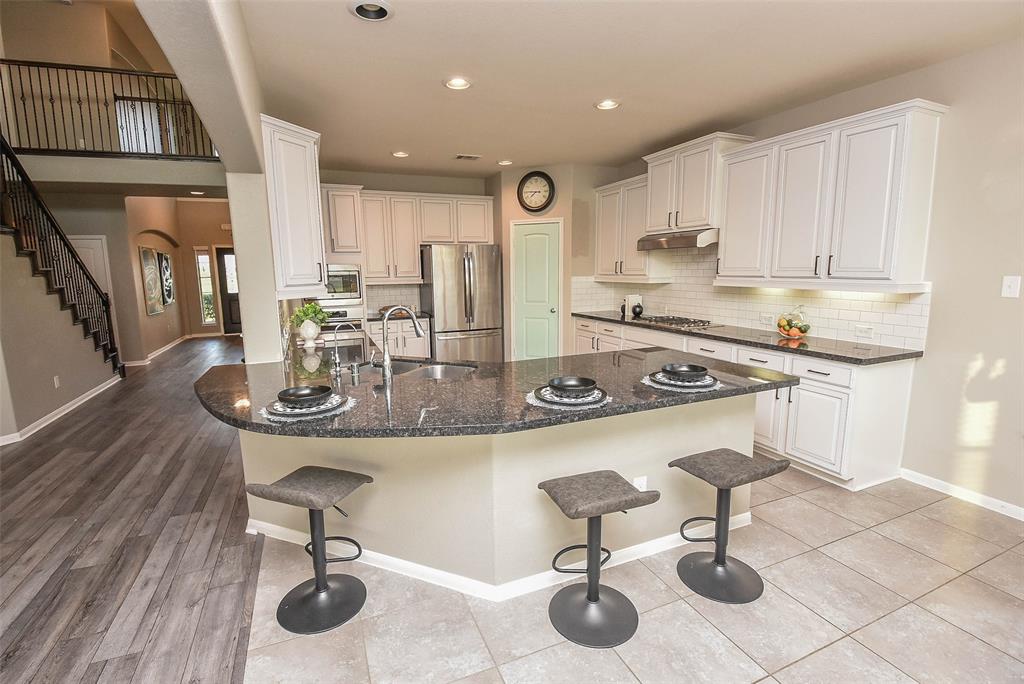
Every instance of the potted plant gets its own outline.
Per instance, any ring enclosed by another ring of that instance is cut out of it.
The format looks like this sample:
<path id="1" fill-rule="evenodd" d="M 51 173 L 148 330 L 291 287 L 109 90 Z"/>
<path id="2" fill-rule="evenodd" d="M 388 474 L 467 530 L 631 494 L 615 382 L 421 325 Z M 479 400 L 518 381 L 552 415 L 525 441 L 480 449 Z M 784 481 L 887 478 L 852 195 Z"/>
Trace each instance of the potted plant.
<path id="1" fill-rule="evenodd" d="M 309 302 L 296 310 L 291 317 L 291 323 L 298 331 L 304 341 L 304 348 L 312 350 L 315 346 L 316 337 L 320 334 L 321 326 L 328 321 L 328 315 L 317 302 Z"/>

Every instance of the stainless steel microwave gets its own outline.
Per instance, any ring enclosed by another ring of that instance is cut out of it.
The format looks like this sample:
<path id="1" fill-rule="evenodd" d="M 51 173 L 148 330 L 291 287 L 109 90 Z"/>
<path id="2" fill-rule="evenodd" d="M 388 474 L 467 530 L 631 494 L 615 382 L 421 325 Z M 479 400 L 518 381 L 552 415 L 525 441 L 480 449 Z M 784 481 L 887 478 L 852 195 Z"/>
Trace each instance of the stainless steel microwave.
<path id="1" fill-rule="evenodd" d="M 348 265 L 328 264 L 327 267 L 326 298 L 351 304 L 361 303 L 363 298 L 361 273 L 359 267 L 355 265 Z"/>

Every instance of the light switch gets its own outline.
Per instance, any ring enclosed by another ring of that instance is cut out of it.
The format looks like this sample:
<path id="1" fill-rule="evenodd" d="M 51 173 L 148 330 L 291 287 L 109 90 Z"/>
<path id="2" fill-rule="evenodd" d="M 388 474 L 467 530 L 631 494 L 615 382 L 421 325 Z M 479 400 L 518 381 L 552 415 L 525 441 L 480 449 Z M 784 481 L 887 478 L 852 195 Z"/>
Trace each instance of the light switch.
<path id="1" fill-rule="evenodd" d="M 1003 276 L 1001 292 L 1001 296 L 1005 298 L 1020 298 L 1021 284 L 1022 277 L 1019 275 L 1008 275 Z"/>
<path id="2" fill-rule="evenodd" d="M 856 337 L 863 338 L 870 338 L 873 336 L 874 330 L 873 326 L 866 325 L 862 324 L 856 324 L 854 327 L 854 333 Z"/>

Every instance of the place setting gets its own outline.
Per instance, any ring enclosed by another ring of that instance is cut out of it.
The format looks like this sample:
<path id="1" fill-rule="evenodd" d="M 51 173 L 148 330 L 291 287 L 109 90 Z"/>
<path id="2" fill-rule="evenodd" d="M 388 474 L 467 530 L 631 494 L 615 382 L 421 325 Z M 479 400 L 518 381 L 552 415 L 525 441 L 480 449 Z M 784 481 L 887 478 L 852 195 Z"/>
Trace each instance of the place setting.
<path id="1" fill-rule="evenodd" d="M 722 389 L 722 383 L 714 376 L 709 374 L 707 368 L 696 364 L 682 363 L 670 363 L 664 365 L 660 370 L 651 373 L 641 379 L 642 383 L 653 388 L 683 393 L 695 393 L 712 391 Z"/>
<path id="2" fill-rule="evenodd" d="M 550 379 L 546 385 L 539 387 L 526 395 L 526 399 L 529 404 L 539 407 L 560 410 L 586 410 L 601 407 L 613 401 L 606 391 L 597 386 L 597 381 L 590 378 L 575 376 L 560 376 Z"/>
<path id="3" fill-rule="evenodd" d="M 277 396 L 277 401 L 273 402 L 260 410 L 260 414 L 269 420 L 284 422 L 323 418 L 345 412 L 353 408 L 357 400 L 348 396 L 335 393 L 332 387 L 324 385 L 290 387 L 280 391 Z"/>

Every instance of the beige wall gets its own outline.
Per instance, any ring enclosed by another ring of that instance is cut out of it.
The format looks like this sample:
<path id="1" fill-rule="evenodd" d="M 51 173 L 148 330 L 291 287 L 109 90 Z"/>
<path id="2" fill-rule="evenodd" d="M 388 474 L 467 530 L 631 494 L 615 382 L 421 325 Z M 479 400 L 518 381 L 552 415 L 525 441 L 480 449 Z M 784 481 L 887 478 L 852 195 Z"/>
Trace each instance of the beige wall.
<path id="1" fill-rule="evenodd" d="M 107 67 L 111 66 L 107 29 L 107 12 L 102 5 L 90 3 L 75 3 L 68 6 L 58 2 L 44 2 L 37 0 L 4 0 L 0 5 L 0 24 L 7 58 Z"/>
<path id="2" fill-rule="evenodd" d="M 181 246 L 179 250 L 182 268 L 176 278 L 183 307 L 186 334 L 198 335 L 221 332 L 223 322 L 216 279 L 216 266 L 214 272 L 215 307 L 217 312 L 217 325 L 204 326 L 202 320 L 198 278 L 194 256 L 196 247 L 209 248 L 211 262 L 215 259 L 214 246 L 232 246 L 232 232 L 222 230 L 221 225 L 231 223 L 227 200 L 197 201 L 178 199 L 177 204 L 177 221 Z"/>
<path id="3" fill-rule="evenodd" d="M 93 338 L 83 338 L 83 328 L 74 325 L 70 311 L 61 311 L 59 296 L 47 294 L 45 278 L 32 276 L 29 258 L 16 255 L 13 238 L 0 235 L 0 312 L 2 319 L 0 338 L 5 365 L 3 381 L 4 388 L 0 393 L 0 425 L 5 435 L 25 429 L 36 421 L 114 377 L 113 368 L 94 347 Z M 54 388 L 53 376 L 60 376 L 60 388 Z"/>
<path id="4" fill-rule="evenodd" d="M 485 190 L 485 180 L 480 178 L 468 178 L 444 176 L 382 173 L 321 169 L 321 182 L 329 183 L 363 185 L 366 190 L 482 195 L 487 194 Z"/>

